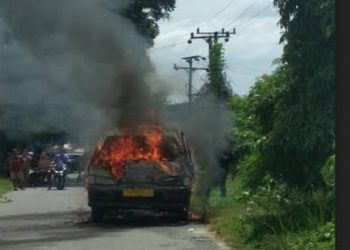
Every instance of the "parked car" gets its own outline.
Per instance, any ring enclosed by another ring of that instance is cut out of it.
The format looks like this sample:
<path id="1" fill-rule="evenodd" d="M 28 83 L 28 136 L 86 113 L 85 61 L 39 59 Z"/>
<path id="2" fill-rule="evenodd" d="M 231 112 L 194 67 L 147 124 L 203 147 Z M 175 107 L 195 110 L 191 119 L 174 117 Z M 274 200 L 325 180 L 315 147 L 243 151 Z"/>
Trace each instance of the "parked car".
<path id="1" fill-rule="evenodd" d="M 85 157 L 84 153 L 80 153 L 72 152 L 74 153 L 69 152 L 71 153 L 67 153 L 68 159 L 67 165 L 69 173 L 70 172 L 75 171 L 79 171 L 82 169 L 84 161 L 85 161 Z"/>

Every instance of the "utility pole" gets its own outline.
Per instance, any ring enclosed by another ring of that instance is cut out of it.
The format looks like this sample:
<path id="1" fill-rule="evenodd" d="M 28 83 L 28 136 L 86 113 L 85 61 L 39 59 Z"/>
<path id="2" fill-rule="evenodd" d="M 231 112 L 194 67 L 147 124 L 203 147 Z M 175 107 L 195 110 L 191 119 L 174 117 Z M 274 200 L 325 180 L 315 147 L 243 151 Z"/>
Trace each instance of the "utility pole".
<path id="1" fill-rule="evenodd" d="M 234 28 L 233 27 L 232 31 L 225 31 L 224 27 L 223 29 L 222 27 L 221 31 L 207 32 L 201 32 L 199 28 L 197 28 L 196 33 L 192 32 L 191 31 L 190 38 L 188 41 L 189 44 L 191 44 L 193 39 L 203 39 L 208 43 L 209 49 L 209 60 L 211 60 L 211 51 L 213 44 L 217 44 L 219 40 L 219 39 L 223 38 L 225 42 L 228 42 L 230 38 L 230 36 L 236 34 L 236 29 Z M 208 83 L 211 85 L 213 85 L 212 81 Z M 210 64 L 212 62 L 209 62 L 209 66 Z M 212 86 L 210 87 L 215 87 L 213 86 Z"/>
<path id="2" fill-rule="evenodd" d="M 198 55 L 194 55 L 196 56 L 192 56 L 181 58 L 186 61 L 189 65 L 188 67 L 184 67 L 182 66 L 178 67 L 175 63 L 174 65 L 174 69 L 177 70 L 181 69 L 186 70 L 187 70 L 188 74 L 188 102 L 191 103 L 192 101 L 192 97 L 196 94 L 193 94 L 192 89 L 193 91 L 192 82 L 192 76 L 194 71 L 199 70 L 204 70 L 208 71 L 208 68 L 198 67 L 193 67 L 193 60 L 197 61 L 202 60 L 206 60 L 206 58 Z"/>
<path id="3" fill-rule="evenodd" d="M 236 34 L 236 30 L 234 27 L 232 32 L 226 31 L 225 31 L 224 27 L 219 33 L 218 31 L 212 32 L 200 32 L 200 30 L 198 27 L 195 36 L 194 32 L 191 32 L 191 36 L 187 43 L 191 44 L 192 43 L 192 39 L 205 39 L 209 46 L 209 50 L 211 49 L 213 42 L 217 43 L 220 38 L 224 38 L 224 41 L 227 42 L 229 41 L 230 35 Z"/>

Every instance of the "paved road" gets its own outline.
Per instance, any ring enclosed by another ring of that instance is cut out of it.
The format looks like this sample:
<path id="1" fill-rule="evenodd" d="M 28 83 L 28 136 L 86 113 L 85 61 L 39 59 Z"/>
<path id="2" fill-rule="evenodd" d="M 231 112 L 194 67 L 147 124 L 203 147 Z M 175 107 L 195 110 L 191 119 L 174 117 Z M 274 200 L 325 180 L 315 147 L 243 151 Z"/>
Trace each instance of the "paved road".
<path id="1" fill-rule="evenodd" d="M 86 204 L 86 195 L 83 187 L 68 187 L 64 191 L 48 191 L 44 188 L 29 188 L 23 191 L 12 192 L 8 194 L 9 202 L 0 204 L 0 250 L 47 250 L 62 249 L 107 250 L 111 249 L 116 250 L 188 250 L 192 249 L 209 250 L 218 250 L 229 249 L 213 238 L 205 225 L 191 223 L 187 225 L 173 225 L 165 223 L 155 217 L 142 215 L 130 219 L 126 219 L 99 225 L 89 222 L 89 210 Z"/>

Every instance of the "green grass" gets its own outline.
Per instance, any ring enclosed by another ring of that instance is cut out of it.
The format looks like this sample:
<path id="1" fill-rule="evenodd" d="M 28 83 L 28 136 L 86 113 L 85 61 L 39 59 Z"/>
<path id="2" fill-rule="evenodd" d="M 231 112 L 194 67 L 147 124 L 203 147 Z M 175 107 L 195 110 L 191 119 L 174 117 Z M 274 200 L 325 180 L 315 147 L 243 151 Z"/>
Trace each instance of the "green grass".
<path id="1" fill-rule="evenodd" d="M 205 197 L 205 181 L 198 178 L 191 200 L 191 211 L 197 215 L 201 215 L 204 221 L 208 222 L 212 230 L 220 237 L 235 249 L 244 250 L 260 249 L 265 250 L 326 250 L 335 248 L 335 203 L 334 180 L 334 156 L 324 167 L 322 172 L 324 185 L 314 188 L 302 188 L 288 185 L 284 182 L 278 180 L 265 173 L 258 173 L 244 165 L 244 171 L 238 171 L 235 180 L 227 180 L 227 194 L 225 198 L 221 198 L 218 189 L 212 190 L 209 197 Z M 257 163 L 253 157 L 247 160 L 254 160 L 253 165 Z"/>
<path id="2" fill-rule="evenodd" d="M 327 200 L 321 192 L 317 191 L 306 193 L 299 190 L 293 191 L 284 189 L 283 185 L 265 189 L 261 187 L 263 191 L 254 191 L 244 189 L 238 177 L 235 182 L 231 181 L 228 182 L 228 192 L 225 198 L 220 198 L 218 190 L 213 190 L 208 201 L 207 216 L 212 229 L 224 240 L 236 249 L 245 250 L 257 249 L 280 250 L 286 249 L 297 250 L 302 250 L 315 249 L 319 250 L 334 249 L 334 207 L 332 202 L 327 204 Z"/>
<path id="3" fill-rule="evenodd" d="M 6 178 L 0 177 L 0 203 L 5 201 L 7 200 L 5 194 L 10 191 L 12 190 L 12 185 L 10 180 Z"/>

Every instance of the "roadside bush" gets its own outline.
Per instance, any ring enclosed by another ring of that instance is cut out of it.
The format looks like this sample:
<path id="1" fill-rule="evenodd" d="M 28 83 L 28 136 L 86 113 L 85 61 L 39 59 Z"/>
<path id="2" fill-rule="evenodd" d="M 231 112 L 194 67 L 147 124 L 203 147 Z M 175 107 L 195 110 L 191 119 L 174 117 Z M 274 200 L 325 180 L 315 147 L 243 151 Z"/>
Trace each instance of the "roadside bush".
<path id="1" fill-rule="evenodd" d="M 245 156 L 237 167 L 237 172 L 238 170 L 241 179 L 242 185 L 246 186 L 252 189 L 254 189 L 263 183 L 262 182 L 264 176 L 264 172 L 262 167 L 261 166 L 262 163 L 258 154 L 251 154 L 246 156 Z"/>
<path id="2" fill-rule="evenodd" d="M 229 181 L 228 186 L 228 196 L 223 199 L 219 197 L 218 191 L 213 192 L 209 201 L 209 220 L 216 232 L 234 246 L 240 249 L 296 249 L 300 250 L 309 249 L 330 249 L 334 248 L 334 210 L 333 203 L 329 201 L 329 197 L 325 191 L 319 189 L 311 190 L 292 188 L 268 175 L 263 178 L 260 185 L 253 189 L 245 185 L 246 173 L 239 173 L 234 181 Z"/>
<path id="3" fill-rule="evenodd" d="M 335 189 L 335 155 L 331 155 L 333 156 L 330 156 L 324 165 L 321 170 L 321 173 L 323 181 L 327 188 L 330 192 L 334 193 Z"/>
<path id="4" fill-rule="evenodd" d="M 12 187 L 12 185 L 9 179 L 0 177 L 0 203 L 1 203 L 5 201 L 7 201 L 7 200 L 4 195 L 8 192 L 11 191 Z"/>

